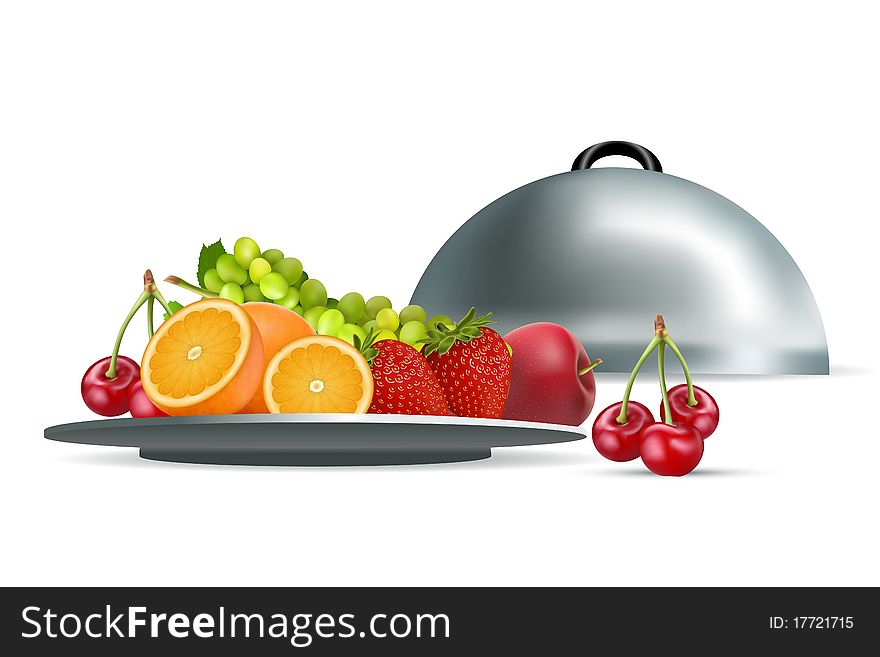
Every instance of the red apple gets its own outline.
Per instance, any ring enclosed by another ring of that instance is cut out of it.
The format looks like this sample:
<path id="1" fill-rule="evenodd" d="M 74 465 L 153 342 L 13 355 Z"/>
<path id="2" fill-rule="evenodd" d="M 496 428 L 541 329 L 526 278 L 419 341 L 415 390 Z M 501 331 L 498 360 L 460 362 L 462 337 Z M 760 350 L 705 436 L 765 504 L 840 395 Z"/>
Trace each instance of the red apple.
<path id="1" fill-rule="evenodd" d="M 527 325 L 514 330 L 503 339 L 512 347 L 512 368 L 510 389 L 502 417 L 506 419 L 541 422 L 578 426 L 589 416 L 595 402 L 596 386 L 593 371 L 578 374 L 591 366 L 589 356 L 580 341 L 565 328 L 557 324 L 542 322 Z"/>

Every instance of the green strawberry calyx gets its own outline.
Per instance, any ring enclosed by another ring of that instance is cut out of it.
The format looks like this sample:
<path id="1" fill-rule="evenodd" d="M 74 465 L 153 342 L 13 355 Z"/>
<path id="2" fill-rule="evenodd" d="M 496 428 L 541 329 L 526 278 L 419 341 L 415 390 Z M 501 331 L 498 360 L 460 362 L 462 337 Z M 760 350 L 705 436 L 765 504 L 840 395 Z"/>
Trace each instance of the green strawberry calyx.
<path id="1" fill-rule="evenodd" d="M 378 336 L 378 332 L 373 329 L 370 329 L 363 340 L 356 334 L 352 336 L 353 340 L 353 345 L 365 358 L 369 366 L 373 366 L 373 359 L 379 354 L 379 350 L 372 346 Z"/>
<path id="2" fill-rule="evenodd" d="M 423 351 L 425 358 L 436 351 L 441 355 L 447 353 L 456 342 L 469 342 L 474 339 L 482 337 L 481 327 L 494 323 L 491 312 L 477 318 L 475 309 L 473 306 L 462 319 L 451 328 L 439 322 L 427 331 L 427 337 L 418 342 L 426 345 Z"/>

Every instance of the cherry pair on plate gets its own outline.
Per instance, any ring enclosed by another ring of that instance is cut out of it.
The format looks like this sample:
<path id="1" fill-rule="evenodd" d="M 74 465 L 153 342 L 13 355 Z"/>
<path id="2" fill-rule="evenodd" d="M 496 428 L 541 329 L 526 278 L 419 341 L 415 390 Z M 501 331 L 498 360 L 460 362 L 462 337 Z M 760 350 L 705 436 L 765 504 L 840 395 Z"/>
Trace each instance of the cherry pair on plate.
<path id="1" fill-rule="evenodd" d="M 140 377 L 140 367 L 135 361 L 119 354 L 121 343 L 126 330 L 133 317 L 143 305 L 147 304 L 147 321 L 149 337 L 153 336 L 153 305 L 156 299 L 169 315 L 174 312 L 156 286 L 151 271 L 147 270 L 144 275 L 144 289 L 123 322 L 118 333 L 111 356 L 103 358 L 92 364 L 86 371 L 81 382 L 81 395 L 86 405 L 95 413 L 109 417 L 118 416 L 130 411 L 132 417 L 159 417 L 167 415 L 155 406 L 144 392 Z"/>

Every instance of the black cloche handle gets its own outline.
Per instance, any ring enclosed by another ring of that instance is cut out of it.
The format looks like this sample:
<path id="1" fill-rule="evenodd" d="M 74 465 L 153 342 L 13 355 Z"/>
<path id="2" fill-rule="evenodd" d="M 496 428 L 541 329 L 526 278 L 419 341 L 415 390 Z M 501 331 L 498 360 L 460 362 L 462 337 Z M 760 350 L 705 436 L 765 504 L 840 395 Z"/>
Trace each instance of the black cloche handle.
<path id="1" fill-rule="evenodd" d="M 648 149 L 635 143 L 623 141 L 606 141 L 594 145 L 586 149 L 577 156 L 572 166 L 572 171 L 588 169 L 600 158 L 616 155 L 629 157 L 636 160 L 647 171 L 662 172 L 662 167 L 657 157 Z"/>

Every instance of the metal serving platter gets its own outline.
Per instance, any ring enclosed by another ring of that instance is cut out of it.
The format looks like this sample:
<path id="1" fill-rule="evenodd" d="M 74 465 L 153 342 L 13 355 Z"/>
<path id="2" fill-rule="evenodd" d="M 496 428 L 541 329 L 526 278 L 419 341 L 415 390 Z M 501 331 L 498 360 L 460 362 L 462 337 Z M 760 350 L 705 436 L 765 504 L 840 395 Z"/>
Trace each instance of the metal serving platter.
<path id="1" fill-rule="evenodd" d="M 349 466 L 443 463 L 484 459 L 491 457 L 491 448 L 559 443 L 584 439 L 582 428 L 550 424 L 502 420 L 428 416 L 333 414 L 306 414 L 272 415 L 266 414 L 95 420 L 46 427 L 43 435 L 48 439 L 63 442 L 93 445 L 137 447 L 143 459 L 186 463 L 248 465 Z"/>

